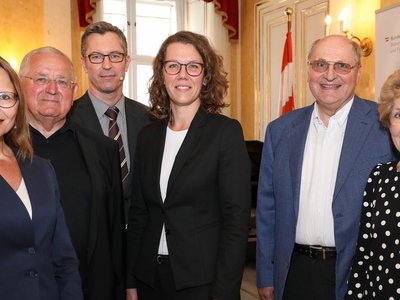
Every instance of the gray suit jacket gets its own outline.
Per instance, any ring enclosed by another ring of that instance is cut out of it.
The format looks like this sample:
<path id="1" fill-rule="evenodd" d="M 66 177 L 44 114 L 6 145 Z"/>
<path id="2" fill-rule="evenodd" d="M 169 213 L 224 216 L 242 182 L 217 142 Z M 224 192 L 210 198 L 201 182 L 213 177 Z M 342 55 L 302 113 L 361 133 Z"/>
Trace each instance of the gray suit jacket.
<path id="1" fill-rule="evenodd" d="M 303 156 L 313 105 L 293 111 L 270 123 L 267 129 L 260 170 L 257 210 L 257 287 L 273 286 L 275 290 L 275 300 L 281 300 L 294 244 L 299 205 L 299 201 Z M 388 132 L 380 126 L 376 103 L 355 97 L 349 114 L 340 159 L 332 206 L 337 253 L 336 270 L 336 300 L 342 299 L 346 290 L 346 283 L 355 249 L 357 240 L 360 214 L 364 188 L 370 171 L 377 163 L 393 160 L 392 146 Z"/>
<path id="2" fill-rule="evenodd" d="M 125 98 L 125 103 L 126 117 L 129 152 L 130 156 L 130 172 L 128 178 L 124 197 L 125 201 L 125 212 L 126 220 L 130 203 L 132 202 L 132 176 L 134 169 L 134 161 L 137 137 L 141 128 L 150 123 L 152 120 L 146 106 L 138 102 L 128 98 Z M 76 100 L 71 111 L 71 117 L 73 121 L 81 126 L 90 130 L 98 134 L 104 135 L 99 121 L 92 103 L 87 92 L 83 96 Z"/>

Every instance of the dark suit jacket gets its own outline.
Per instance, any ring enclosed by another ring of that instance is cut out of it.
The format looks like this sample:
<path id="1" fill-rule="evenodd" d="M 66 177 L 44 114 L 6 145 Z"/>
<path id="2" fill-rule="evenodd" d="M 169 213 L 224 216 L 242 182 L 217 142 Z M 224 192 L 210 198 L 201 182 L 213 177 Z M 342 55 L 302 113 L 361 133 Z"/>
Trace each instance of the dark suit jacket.
<path id="1" fill-rule="evenodd" d="M 124 299 L 125 282 L 125 245 L 122 189 L 120 173 L 118 147 L 116 142 L 106 137 L 95 134 L 73 123 L 72 125 L 91 180 L 92 196 L 90 200 L 90 222 L 87 259 L 86 276 L 82 280 L 84 284 L 84 294 L 86 300 L 107 300 Z M 75 217 L 66 215 L 66 219 Z M 62 201 L 69 201 L 62 196 Z"/>
<path id="2" fill-rule="evenodd" d="M 257 287 L 273 286 L 275 290 L 275 299 L 280 300 L 282 297 L 294 244 L 299 205 L 299 199 L 303 158 L 305 145 L 313 109 L 313 105 L 288 113 L 269 124 L 266 132 L 260 171 L 256 220 L 257 224 Z M 349 113 L 338 168 L 332 206 L 335 240 L 337 252 L 336 267 L 336 300 L 343 299 L 346 289 L 346 284 L 356 246 L 363 193 L 369 173 L 376 164 L 393 160 L 393 156 L 390 137 L 387 131 L 380 126 L 377 105 L 374 101 L 363 100 L 355 96 L 353 104 Z"/>
<path id="3" fill-rule="evenodd" d="M 218 114 L 207 114 L 203 109 L 199 109 L 177 154 L 169 179 L 165 202 L 162 201 L 159 182 L 167 124 L 166 120 L 161 120 L 144 128 L 139 135 L 136 159 L 136 169 L 134 175 L 134 201 L 130 211 L 127 235 L 128 249 L 128 288 L 136 287 L 135 277 L 153 287 L 156 267 L 156 260 L 162 227 L 165 222 L 170 261 L 177 290 L 208 284 L 212 286 L 212 297 L 229 300 L 240 299 L 240 287 L 246 252 L 250 210 L 250 163 L 239 122 Z"/>
<path id="4" fill-rule="evenodd" d="M 132 197 L 132 176 L 134 169 L 134 161 L 137 137 L 139 132 L 142 127 L 150 123 L 151 121 L 150 115 L 146 106 L 138 102 L 128 98 L 125 98 L 126 121 L 127 125 L 127 131 L 130 159 L 130 173 L 127 179 L 127 188 L 124 195 L 125 201 L 125 209 L 127 213 Z M 71 111 L 71 116 L 74 122 L 85 128 L 89 129 L 99 134 L 104 135 L 99 121 L 92 103 L 87 92 L 83 96 L 76 100 Z"/>
<path id="5" fill-rule="evenodd" d="M 50 164 L 41 158 L 35 157 L 32 163 L 19 161 L 20 168 L 29 195 L 32 208 L 32 221 L 21 199 L 0 175 L 0 295 L 0 299 L 15 300 L 27 299 L 38 300 L 76 300 L 83 299 L 81 288 L 81 283 L 78 271 L 78 262 L 69 236 L 59 198 L 58 188 L 54 171 Z"/>

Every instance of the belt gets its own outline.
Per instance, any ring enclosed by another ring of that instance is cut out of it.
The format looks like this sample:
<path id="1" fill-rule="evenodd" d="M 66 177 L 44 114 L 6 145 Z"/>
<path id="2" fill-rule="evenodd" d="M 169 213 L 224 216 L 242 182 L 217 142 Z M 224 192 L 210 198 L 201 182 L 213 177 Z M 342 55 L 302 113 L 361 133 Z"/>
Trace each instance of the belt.
<path id="1" fill-rule="evenodd" d="M 158 254 L 156 257 L 156 259 L 157 263 L 161 265 L 161 264 L 165 264 L 169 262 L 169 256 L 167 255 L 162 255 Z"/>
<path id="2" fill-rule="evenodd" d="M 334 247 L 327 247 L 316 245 L 317 246 L 311 245 L 307 245 L 295 244 L 294 247 L 294 252 L 300 253 L 301 254 L 306 255 L 313 259 L 325 260 L 332 259 L 336 258 L 336 248 Z"/>

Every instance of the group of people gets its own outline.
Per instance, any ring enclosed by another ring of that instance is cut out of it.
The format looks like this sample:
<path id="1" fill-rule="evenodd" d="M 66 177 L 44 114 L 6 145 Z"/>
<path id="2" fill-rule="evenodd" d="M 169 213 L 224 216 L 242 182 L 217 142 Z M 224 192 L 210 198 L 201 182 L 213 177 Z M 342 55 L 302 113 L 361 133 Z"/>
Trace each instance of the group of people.
<path id="1" fill-rule="evenodd" d="M 60 50 L 47 46 L 32 50 L 23 57 L 18 75 L 5 60 L 0 57 L 0 191 L 1 195 L 0 267 L 3 271 L 0 281 L 0 299 L 75 300 L 170 299 L 238 299 L 245 258 L 250 209 L 250 164 L 240 123 L 222 115 L 228 83 L 221 58 L 204 36 L 186 31 L 181 31 L 165 39 L 153 64 L 154 72 L 149 89 L 150 108 L 124 96 L 122 92 L 124 79 L 130 63 L 126 38 L 120 29 L 107 22 L 97 22 L 88 26 L 81 38 L 81 61 L 89 81 L 88 91 L 74 102 L 77 89 L 76 77 L 71 60 Z"/>
<path id="2" fill-rule="evenodd" d="M 204 36 L 186 31 L 176 32 L 163 42 L 153 63 L 153 75 L 149 83 L 149 108 L 122 95 L 123 82 L 130 63 L 126 38 L 121 30 L 107 22 L 97 22 L 88 26 L 81 39 L 81 62 L 89 80 L 88 92 L 74 102 L 77 86 L 73 63 L 62 51 L 48 46 L 32 50 L 23 58 L 18 75 L 4 59 L 0 58 L 0 241 L 0 299 L 171 300 L 240 299 L 240 288 L 246 254 L 250 212 L 250 164 L 240 123 L 221 114 L 228 85 L 222 59 Z M 261 164 L 257 205 L 257 283 L 260 300 L 398 299 L 400 295 L 400 206 L 397 202 L 400 194 L 398 152 L 400 148 L 400 70 L 393 73 L 381 88 L 379 104 L 359 98 L 354 92 L 361 75 L 361 51 L 359 45 L 343 36 L 333 35 L 315 40 L 308 55 L 308 83 L 315 100 L 313 104 L 286 114 L 269 124 L 266 132 Z"/>
<path id="3" fill-rule="evenodd" d="M 256 219 L 257 233 L 256 267 L 258 292 L 261 300 L 291 300 L 400 299 L 400 224 L 399 179 L 400 165 L 397 154 L 400 150 L 400 70 L 393 72 L 382 87 L 378 103 L 359 98 L 354 92 L 361 75 L 361 53 L 359 45 L 352 40 L 340 35 L 331 35 L 317 40 L 312 44 L 308 57 L 308 85 L 315 99 L 313 104 L 286 114 L 270 123 L 266 131 L 260 171 Z"/>

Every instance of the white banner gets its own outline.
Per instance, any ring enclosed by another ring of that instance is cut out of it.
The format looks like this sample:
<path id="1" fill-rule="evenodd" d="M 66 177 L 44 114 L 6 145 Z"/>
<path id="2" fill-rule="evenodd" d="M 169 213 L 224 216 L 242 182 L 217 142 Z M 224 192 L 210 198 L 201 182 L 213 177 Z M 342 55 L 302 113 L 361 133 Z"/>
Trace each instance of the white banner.
<path id="1" fill-rule="evenodd" d="M 381 88 L 388 76 L 395 70 L 400 68 L 400 4 L 396 4 L 387 8 L 376 10 L 376 35 L 375 39 L 376 43 L 375 60 L 375 98 L 378 100 Z"/>

